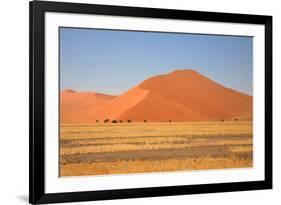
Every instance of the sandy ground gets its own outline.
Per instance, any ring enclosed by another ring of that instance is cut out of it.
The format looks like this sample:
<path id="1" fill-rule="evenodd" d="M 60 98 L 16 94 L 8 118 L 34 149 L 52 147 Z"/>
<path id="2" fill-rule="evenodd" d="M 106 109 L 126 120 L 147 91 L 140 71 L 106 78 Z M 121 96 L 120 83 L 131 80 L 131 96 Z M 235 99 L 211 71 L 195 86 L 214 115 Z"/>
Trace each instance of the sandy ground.
<path id="1" fill-rule="evenodd" d="M 151 172 L 160 172 L 186 170 L 213 169 L 248 167 L 252 166 L 252 122 L 208 122 L 206 123 L 130 123 L 108 124 L 101 123 L 91 124 L 61 124 L 60 151 L 60 176 L 66 176 L 94 175 Z"/>

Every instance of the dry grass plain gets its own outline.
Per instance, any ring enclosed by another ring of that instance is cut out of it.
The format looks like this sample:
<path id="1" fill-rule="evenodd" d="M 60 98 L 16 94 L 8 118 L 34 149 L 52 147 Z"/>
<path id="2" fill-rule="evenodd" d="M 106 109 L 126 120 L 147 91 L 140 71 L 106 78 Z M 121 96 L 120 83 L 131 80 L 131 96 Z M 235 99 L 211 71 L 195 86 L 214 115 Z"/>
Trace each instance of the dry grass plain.
<path id="1" fill-rule="evenodd" d="M 60 176 L 71 176 L 94 175 L 131 173 L 156 172 L 161 172 L 187 170 L 220 169 L 227 168 L 233 168 L 252 167 L 253 142 L 252 135 L 252 122 L 205 122 L 167 123 L 105 123 L 83 124 L 61 124 L 60 131 Z"/>

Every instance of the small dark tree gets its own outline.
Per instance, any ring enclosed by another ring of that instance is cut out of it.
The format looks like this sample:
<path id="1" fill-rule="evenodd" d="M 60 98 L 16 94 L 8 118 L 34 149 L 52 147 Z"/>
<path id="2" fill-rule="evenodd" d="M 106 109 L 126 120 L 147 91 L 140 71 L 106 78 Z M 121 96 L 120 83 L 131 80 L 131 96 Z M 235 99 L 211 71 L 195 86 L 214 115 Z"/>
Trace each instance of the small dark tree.
<path id="1" fill-rule="evenodd" d="M 100 121 L 96 120 L 96 124 L 97 123 Z"/>
<path id="2" fill-rule="evenodd" d="M 109 119 L 105 119 L 104 122 L 105 123 L 109 122 L 110 120 Z"/>
<path id="3" fill-rule="evenodd" d="M 132 122 L 130 121 L 132 120 L 128 119 L 128 123 Z"/>
<path id="4" fill-rule="evenodd" d="M 171 122 L 171 120 L 168 121 Z"/>
<path id="5" fill-rule="evenodd" d="M 238 121 L 238 119 L 236 118 L 233 120 Z"/>
<path id="6" fill-rule="evenodd" d="M 224 119 L 222 119 L 221 122 L 224 122 Z"/>
<path id="7" fill-rule="evenodd" d="M 144 120 L 145 123 L 148 121 Z"/>
<path id="8" fill-rule="evenodd" d="M 118 123 L 118 121 L 116 120 L 112 120 L 112 123 Z"/>
<path id="9" fill-rule="evenodd" d="M 122 123 L 122 120 L 119 120 L 120 123 Z"/>

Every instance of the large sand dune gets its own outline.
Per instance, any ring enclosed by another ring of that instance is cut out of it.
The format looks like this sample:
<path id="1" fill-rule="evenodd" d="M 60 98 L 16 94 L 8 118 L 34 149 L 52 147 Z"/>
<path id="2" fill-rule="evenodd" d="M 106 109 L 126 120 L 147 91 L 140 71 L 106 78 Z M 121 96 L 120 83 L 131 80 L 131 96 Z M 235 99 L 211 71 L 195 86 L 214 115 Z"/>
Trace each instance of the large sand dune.
<path id="1" fill-rule="evenodd" d="M 209 121 L 243 119 L 252 119 L 252 97 L 237 91 L 225 87 L 215 82 L 192 70 L 177 70 L 168 74 L 155 76 L 148 79 L 121 95 L 116 97 L 104 94 L 90 93 L 85 93 L 66 91 L 61 91 L 61 122 L 92 122 L 97 120 L 102 121 L 105 119 L 118 120 L 131 120 L 137 122 L 146 120 L 147 122 L 179 121 Z"/>

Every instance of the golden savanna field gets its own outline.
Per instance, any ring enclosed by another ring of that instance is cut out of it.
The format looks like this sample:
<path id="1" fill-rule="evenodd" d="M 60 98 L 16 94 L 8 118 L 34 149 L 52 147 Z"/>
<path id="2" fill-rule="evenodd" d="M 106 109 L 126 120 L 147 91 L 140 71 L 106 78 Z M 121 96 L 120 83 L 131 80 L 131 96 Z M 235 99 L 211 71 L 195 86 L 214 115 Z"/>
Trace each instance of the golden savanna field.
<path id="1" fill-rule="evenodd" d="M 217 169 L 230 168 L 252 167 L 253 136 L 252 129 L 252 122 L 235 121 L 225 122 L 171 122 L 151 123 L 147 122 L 131 123 L 126 122 L 120 123 L 93 123 L 85 124 L 62 123 L 60 127 L 60 176 L 102 175 L 107 174 L 138 173 L 149 172 L 164 172 L 169 171 L 192 170 Z"/>

